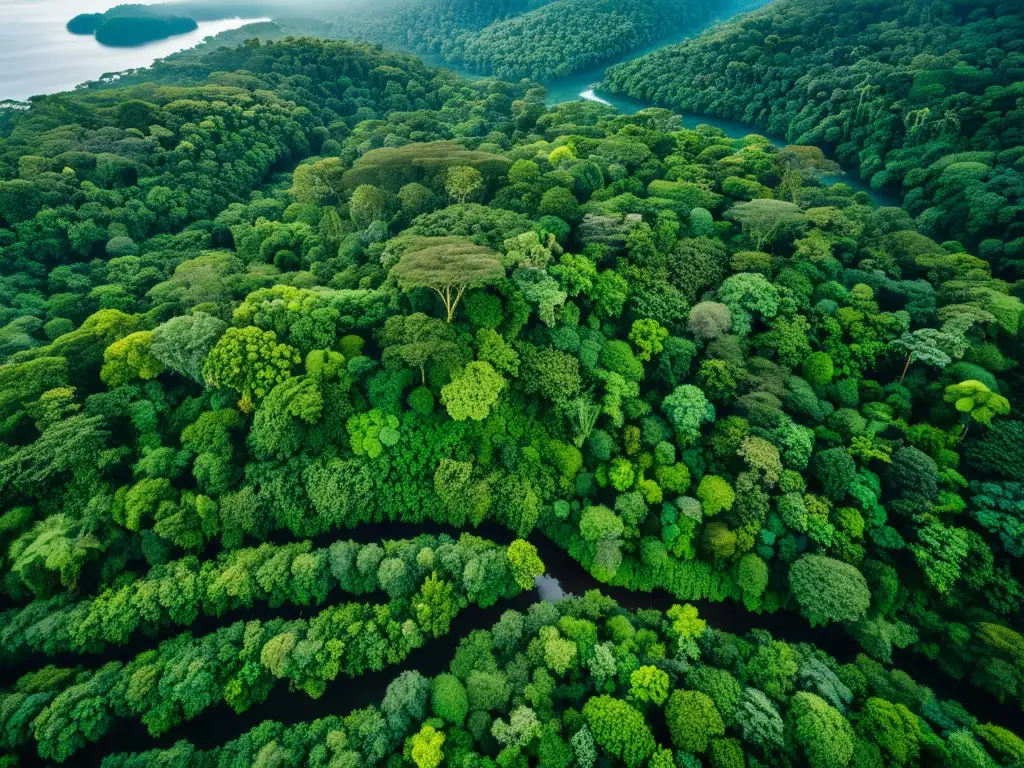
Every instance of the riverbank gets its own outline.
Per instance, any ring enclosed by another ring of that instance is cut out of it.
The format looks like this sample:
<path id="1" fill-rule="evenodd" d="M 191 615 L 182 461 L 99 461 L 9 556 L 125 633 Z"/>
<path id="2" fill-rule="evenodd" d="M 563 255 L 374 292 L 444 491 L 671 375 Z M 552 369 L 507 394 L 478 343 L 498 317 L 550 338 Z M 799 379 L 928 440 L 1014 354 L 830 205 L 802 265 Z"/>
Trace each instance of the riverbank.
<path id="1" fill-rule="evenodd" d="M 792 644 L 811 643 L 843 663 L 851 663 L 862 650 L 838 623 L 815 628 L 801 615 L 788 611 L 752 614 L 735 604 L 698 600 L 681 601 L 663 589 L 637 592 L 599 582 L 547 536 L 536 530 L 529 538 L 545 565 L 545 574 L 536 578 L 535 589 L 485 609 L 473 605 L 462 610 L 452 623 L 450 632 L 411 652 L 403 663 L 354 678 L 339 678 L 329 683 L 325 694 L 315 700 L 299 690 L 275 689 L 266 700 L 239 714 L 222 702 L 155 738 L 139 720 L 119 720 L 102 740 L 88 744 L 77 756 L 83 765 L 97 765 L 110 754 L 169 748 L 184 738 L 199 749 L 209 749 L 233 740 L 267 720 L 289 724 L 307 722 L 330 715 L 343 715 L 381 700 L 388 685 L 404 671 L 415 670 L 429 677 L 445 672 L 461 640 L 474 631 L 489 629 L 508 609 L 525 613 L 531 604 L 541 601 L 555 602 L 596 590 L 630 611 L 653 609 L 663 612 L 682 601 L 693 605 L 712 629 L 742 636 L 755 629 L 769 632 L 776 639 Z M 1013 729 L 1017 714 L 977 687 L 960 684 L 911 651 L 894 649 L 892 668 L 901 670 L 932 690 L 938 698 L 956 700 L 982 721 Z M 419 524 L 389 523 L 365 525 L 353 530 L 332 532 L 310 539 L 315 547 L 324 547 L 340 539 L 364 543 L 413 538 L 421 534 L 448 534 L 455 538 L 465 531 L 506 546 L 516 537 L 504 527 L 490 521 L 469 532 L 428 521 Z M 338 594 L 317 606 L 255 606 L 216 617 L 202 617 L 187 629 L 196 637 L 239 620 L 269 620 L 276 617 L 297 618 L 352 599 L 352 595 Z M 91 669 L 114 659 L 126 660 L 165 637 L 139 638 L 132 644 L 98 656 L 81 656 L 48 660 L 59 665 L 83 664 Z M 22 751 L 22 766 L 44 765 L 30 746 Z M 281 543 L 294 540 L 283 531 L 264 540 Z M 383 593 L 360 596 L 362 602 L 386 602 Z M 181 634 L 182 628 L 173 628 L 167 636 Z"/>
<path id="2" fill-rule="evenodd" d="M 631 52 L 623 57 L 582 70 L 565 77 L 541 83 L 547 91 L 546 105 L 550 107 L 582 99 L 612 107 L 623 114 L 632 115 L 644 109 L 662 106 L 655 103 L 600 89 L 607 68 L 639 58 L 667 45 L 673 45 L 700 34 L 725 20 L 720 18 L 715 18 L 681 33 L 673 34 Z M 707 125 L 720 129 L 728 138 L 737 139 L 753 134 L 762 135 L 778 148 L 790 143 L 783 137 L 765 134 L 756 126 L 712 116 L 682 113 L 683 124 L 688 128 Z M 839 183 L 848 184 L 855 192 L 864 192 L 879 206 L 902 207 L 902 199 L 889 191 L 874 189 L 858 176 L 845 172 L 821 176 L 822 183 L 829 186 Z M 450 70 L 472 80 L 480 80 L 482 76 L 447 60 L 439 54 L 425 54 L 406 51 L 416 55 L 429 65 Z M 745 13 L 765 5 L 770 0 L 753 0 L 738 13 Z"/>

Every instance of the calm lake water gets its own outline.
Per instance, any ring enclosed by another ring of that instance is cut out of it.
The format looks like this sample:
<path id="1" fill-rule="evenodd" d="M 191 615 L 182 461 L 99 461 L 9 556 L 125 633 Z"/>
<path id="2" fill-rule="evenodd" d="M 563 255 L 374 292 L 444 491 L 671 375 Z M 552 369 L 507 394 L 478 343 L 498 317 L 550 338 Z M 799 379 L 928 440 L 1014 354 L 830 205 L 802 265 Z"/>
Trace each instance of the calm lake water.
<path id="1" fill-rule="evenodd" d="M 194 46 L 205 38 L 256 20 L 229 19 L 199 23 L 198 29 L 190 33 L 138 47 L 118 48 L 101 46 L 92 36 L 71 35 L 65 28 L 67 21 L 77 14 L 101 12 L 116 4 L 119 0 L 0 0 L 0 102 L 7 99 L 24 100 L 31 96 L 68 90 L 83 82 L 96 79 L 103 74 L 148 65 L 157 59 Z"/>

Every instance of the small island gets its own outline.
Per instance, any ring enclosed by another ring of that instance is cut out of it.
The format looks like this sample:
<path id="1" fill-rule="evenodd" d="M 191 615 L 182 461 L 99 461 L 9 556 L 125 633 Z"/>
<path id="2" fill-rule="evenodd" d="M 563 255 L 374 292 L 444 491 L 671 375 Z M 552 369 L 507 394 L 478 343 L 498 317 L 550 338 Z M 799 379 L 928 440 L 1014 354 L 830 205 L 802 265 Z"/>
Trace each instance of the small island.
<path id="1" fill-rule="evenodd" d="M 137 46 L 193 31 L 199 27 L 197 21 L 192 18 L 168 13 L 156 7 L 133 4 L 117 6 L 103 13 L 80 14 L 71 19 L 66 25 L 69 32 L 82 35 L 93 35 L 102 45 L 114 47 L 128 47 Z"/>
<path id="2" fill-rule="evenodd" d="M 99 26 L 105 19 L 105 13 L 84 13 L 76 16 L 67 23 L 67 30 L 73 34 L 82 35 L 93 35 Z"/>

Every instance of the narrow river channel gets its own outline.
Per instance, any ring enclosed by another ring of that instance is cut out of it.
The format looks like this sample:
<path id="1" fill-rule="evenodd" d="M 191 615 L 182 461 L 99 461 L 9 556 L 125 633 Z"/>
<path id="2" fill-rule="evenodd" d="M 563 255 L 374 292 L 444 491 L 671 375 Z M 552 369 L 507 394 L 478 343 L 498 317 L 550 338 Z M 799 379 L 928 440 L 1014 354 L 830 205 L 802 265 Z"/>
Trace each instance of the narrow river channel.
<path id="1" fill-rule="evenodd" d="M 614 61 L 606 61 L 564 77 L 542 83 L 547 91 L 547 105 L 552 106 L 581 99 L 610 106 L 624 114 L 634 114 L 644 109 L 663 105 L 603 91 L 599 87 L 609 67 L 638 58 L 665 46 L 676 44 L 698 35 L 725 20 L 716 16 L 686 31 L 663 38 Z M 683 113 L 683 124 L 690 129 L 700 125 L 709 125 L 720 129 L 729 138 L 741 138 L 753 134 L 762 135 L 779 148 L 789 143 L 782 137 L 762 133 L 756 126 L 736 121 L 709 116 Z M 845 183 L 855 191 L 864 191 L 879 206 L 901 207 L 902 199 L 891 191 L 872 188 L 857 175 L 844 172 L 820 178 L 823 184 Z M 470 79 L 481 79 L 481 75 L 460 67 L 457 62 L 446 61 L 440 54 L 417 54 L 425 63 L 454 71 Z M 754 10 L 766 4 L 770 0 L 752 0 L 736 7 L 736 14 Z"/>
<path id="2" fill-rule="evenodd" d="M 428 677 L 446 672 L 460 641 L 475 630 L 488 629 L 508 610 L 526 611 L 538 599 L 555 602 L 596 589 L 629 610 L 652 609 L 664 611 L 681 601 L 666 591 L 637 592 L 600 583 L 556 544 L 536 531 L 529 538 L 545 564 L 545 575 L 537 577 L 535 589 L 486 609 L 470 605 L 452 623 L 449 634 L 411 652 L 403 663 L 353 678 L 340 677 L 328 685 L 326 693 L 318 699 L 280 685 L 273 690 L 267 700 L 238 715 L 222 702 L 155 739 L 138 720 L 119 721 L 101 741 L 89 745 L 75 756 L 79 765 L 97 765 L 109 754 L 169 748 L 183 739 L 204 750 L 220 746 L 268 720 L 289 724 L 310 721 L 330 715 L 344 715 L 353 710 L 380 703 L 389 684 L 405 670 L 416 670 Z M 753 629 L 763 629 L 785 642 L 813 644 L 845 664 L 853 661 L 861 648 L 839 625 L 814 628 L 801 616 L 789 611 L 754 614 L 734 603 L 691 601 L 712 629 L 742 635 Z M 894 667 L 906 672 L 919 683 L 930 687 L 939 699 L 956 699 L 982 722 L 990 722 L 1010 728 L 1019 727 L 1016 713 L 979 689 L 953 680 L 918 654 L 893 649 Z M 455 538 L 464 531 L 430 522 L 418 524 L 395 523 L 363 526 L 355 530 L 330 533 L 311 539 L 316 547 L 328 546 L 332 541 L 349 539 L 365 543 L 416 537 L 421 534 L 448 534 Z M 197 637 L 234 621 L 314 614 L 329 604 L 358 601 L 386 600 L 386 595 L 358 597 L 338 592 L 322 605 L 303 608 L 292 606 L 275 609 L 262 605 L 216 618 L 203 617 L 188 629 Z M 470 532 L 507 546 L 515 537 L 506 528 L 488 522 Z M 44 765 L 35 752 L 34 743 L 22 751 L 22 766 Z M 141 648 L 104 653 L 101 660 L 131 659 Z M 100 667 L 100 659 L 78 656 L 77 661 L 88 667 Z M 140 638 L 143 647 L 152 647 L 157 640 Z M 181 628 L 168 630 L 167 637 L 179 634 Z M 280 543 L 293 539 L 282 533 Z"/>

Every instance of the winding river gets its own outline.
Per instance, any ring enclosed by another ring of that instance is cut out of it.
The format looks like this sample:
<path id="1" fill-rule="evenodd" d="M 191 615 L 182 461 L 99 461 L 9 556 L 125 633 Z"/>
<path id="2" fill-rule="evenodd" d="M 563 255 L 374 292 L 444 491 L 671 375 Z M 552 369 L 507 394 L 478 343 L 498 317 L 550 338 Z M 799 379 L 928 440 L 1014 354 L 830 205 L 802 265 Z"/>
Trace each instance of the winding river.
<path id="1" fill-rule="evenodd" d="M 695 36 L 725 20 L 717 17 L 693 27 L 686 34 L 676 33 L 610 62 L 606 61 L 564 77 L 542 83 L 547 91 L 547 105 L 552 106 L 581 99 L 610 106 L 624 114 L 634 114 L 641 110 L 662 105 L 600 90 L 599 85 L 603 81 L 605 72 L 609 67 L 638 58 L 665 46 L 679 43 L 688 38 Z M 729 138 L 742 138 L 751 134 L 764 135 L 774 146 L 781 147 L 790 143 L 783 137 L 764 134 L 756 127 L 742 122 L 710 116 L 683 113 L 683 124 L 690 129 L 702 124 L 719 128 Z M 865 191 L 878 206 L 901 207 L 902 201 L 898 196 L 888 191 L 873 189 L 857 175 L 845 173 L 821 176 L 821 182 L 827 186 L 838 183 L 845 183 L 855 191 Z M 428 64 L 449 69 L 471 79 L 481 79 L 480 75 L 445 60 L 438 54 L 417 54 Z M 751 0 L 736 12 L 752 11 L 770 0 Z"/>
<path id="2" fill-rule="evenodd" d="M 76 753 L 76 765 L 99 765 L 104 757 L 116 753 L 169 748 L 182 739 L 201 749 L 211 749 L 237 738 L 268 719 L 287 724 L 310 721 L 330 715 L 342 715 L 381 701 L 389 684 L 405 670 L 416 670 L 429 677 L 446 672 L 460 641 L 474 630 L 488 629 L 509 609 L 525 613 L 538 599 L 555 602 L 596 589 L 629 610 L 654 609 L 664 611 L 681 601 L 665 591 L 636 592 L 598 582 L 554 542 L 536 530 L 528 539 L 537 549 L 547 571 L 536 579 L 536 588 L 486 609 L 470 605 L 452 623 L 450 633 L 411 652 L 401 664 L 352 678 L 340 677 L 328 685 L 326 693 L 317 700 L 280 683 L 263 702 L 238 715 L 222 702 L 155 739 L 138 720 L 119 720 L 101 740 Z M 713 629 L 740 635 L 759 628 L 788 643 L 813 643 L 843 663 L 852 662 L 861 648 L 838 624 L 814 628 L 799 614 L 786 611 L 770 614 L 751 614 L 733 603 L 690 601 Z M 1013 729 L 1017 714 L 977 688 L 956 682 L 920 656 L 894 649 L 894 665 L 922 684 L 929 686 L 939 698 L 959 700 L 982 722 L 991 722 Z M 334 590 L 327 601 L 311 608 L 288 605 L 273 609 L 265 604 L 215 617 L 201 616 L 188 630 L 198 637 L 239 620 L 309 617 L 327 606 L 351 601 L 386 602 L 385 594 L 356 597 Z M 456 538 L 463 531 L 430 522 L 418 524 L 395 523 L 363 526 L 354 530 L 328 533 L 311 539 L 315 547 L 329 546 L 333 541 L 349 539 L 364 543 L 446 533 Z M 157 639 L 138 637 L 129 645 L 108 650 L 99 657 L 82 656 L 52 657 L 46 661 L 62 666 L 81 664 L 92 669 L 112 660 L 127 661 L 160 640 L 180 634 L 181 628 L 168 628 Z M 486 522 L 471 533 L 507 546 L 515 537 L 505 527 Z M 22 766 L 42 765 L 32 744 L 22 751 Z M 285 532 L 276 532 L 267 539 L 281 544 L 295 539 Z"/>

